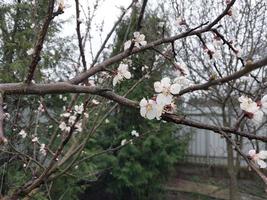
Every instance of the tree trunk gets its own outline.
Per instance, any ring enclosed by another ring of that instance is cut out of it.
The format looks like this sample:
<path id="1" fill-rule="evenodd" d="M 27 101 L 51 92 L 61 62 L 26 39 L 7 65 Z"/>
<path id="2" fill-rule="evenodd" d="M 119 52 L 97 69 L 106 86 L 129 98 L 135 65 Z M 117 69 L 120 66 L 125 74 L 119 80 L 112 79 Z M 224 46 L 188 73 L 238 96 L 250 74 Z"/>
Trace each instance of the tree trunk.
<path id="1" fill-rule="evenodd" d="M 234 150 L 232 145 L 226 138 L 227 152 L 227 169 L 229 177 L 229 183 L 230 181 L 229 188 L 229 199 L 232 200 L 240 200 L 241 198 L 238 187 L 238 183 L 237 176 L 238 168 L 239 167 L 235 166 L 234 159 L 235 161 L 234 154 Z M 225 111 L 225 104 L 223 104 L 222 109 L 223 125 L 226 126 L 230 126 L 230 121 L 227 121 L 227 115 Z"/>
<path id="2" fill-rule="evenodd" d="M 229 178 L 230 182 L 229 187 L 229 199 L 232 200 L 239 200 L 241 199 L 238 187 L 237 175 L 237 171 L 235 170 L 234 159 L 234 151 L 232 145 L 226 139 L 227 147 L 227 163 Z"/>

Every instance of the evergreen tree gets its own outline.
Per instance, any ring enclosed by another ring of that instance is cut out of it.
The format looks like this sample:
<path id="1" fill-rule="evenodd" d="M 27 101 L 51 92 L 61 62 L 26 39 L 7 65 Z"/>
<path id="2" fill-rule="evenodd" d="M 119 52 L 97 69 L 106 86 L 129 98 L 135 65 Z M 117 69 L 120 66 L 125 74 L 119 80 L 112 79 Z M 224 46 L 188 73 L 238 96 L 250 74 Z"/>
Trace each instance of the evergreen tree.
<path id="1" fill-rule="evenodd" d="M 162 186 L 178 160 L 182 158 L 186 147 L 187 139 L 179 137 L 175 134 L 179 131 L 179 127 L 160 121 L 148 121 L 143 119 L 138 112 L 138 111 L 119 106 L 108 119 L 110 122 L 98 130 L 94 138 L 88 145 L 88 149 L 96 148 L 101 149 L 116 149 L 121 143 L 121 141 L 126 139 L 130 144 L 133 139 L 133 143 L 119 149 L 97 157 L 89 162 L 94 165 L 96 170 L 102 172 L 98 181 L 87 189 L 86 196 L 90 195 L 94 198 L 99 199 L 103 198 L 120 199 L 161 199 L 159 194 L 163 191 Z M 128 91 L 131 86 L 152 70 L 152 66 L 160 68 L 153 75 L 151 79 L 145 79 L 140 83 L 139 87 L 131 92 L 128 97 L 139 102 L 142 97 L 147 96 L 154 92 L 153 83 L 162 76 L 169 73 L 169 63 L 165 62 L 157 62 L 156 53 L 150 52 L 144 52 L 140 55 L 131 57 L 131 71 L 133 78 L 124 82 L 125 84 L 116 86 L 116 90 L 120 91 L 123 94 Z M 132 13 L 132 17 L 122 22 L 116 33 L 116 38 L 114 44 L 113 55 L 117 54 L 123 47 L 125 40 L 132 37 L 136 25 L 138 14 L 138 10 Z M 142 31 L 146 36 L 148 41 L 158 39 L 163 32 L 159 31 L 158 23 L 160 20 L 155 13 L 151 13 L 144 18 Z M 130 134 L 134 130 L 141 134 L 138 139 Z M 118 68 L 117 64 L 114 68 Z"/>

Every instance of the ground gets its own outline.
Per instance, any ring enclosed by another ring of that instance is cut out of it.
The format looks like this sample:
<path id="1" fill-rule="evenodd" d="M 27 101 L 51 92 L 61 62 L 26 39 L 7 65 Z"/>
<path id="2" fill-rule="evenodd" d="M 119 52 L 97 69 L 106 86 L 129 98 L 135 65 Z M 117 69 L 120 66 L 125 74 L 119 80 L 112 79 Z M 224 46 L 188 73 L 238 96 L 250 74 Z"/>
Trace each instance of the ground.
<path id="1" fill-rule="evenodd" d="M 209 200 L 222 199 L 229 200 L 228 191 L 228 182 L 226 168 L 222 166 L 213 166 L 190 164 L 180 164 L 176 169 L 176 175 L 171 178 L 165 188 L 166 188 L 168 192 L 167 197 L 168 200 Z M 267 199 L 264 186 L 261 180 L 256 177 L 254 173 L 245 168 L 242 168 L 239 175 L 239 187 L 241 194 L 243 200 L 262 200 Z"/>

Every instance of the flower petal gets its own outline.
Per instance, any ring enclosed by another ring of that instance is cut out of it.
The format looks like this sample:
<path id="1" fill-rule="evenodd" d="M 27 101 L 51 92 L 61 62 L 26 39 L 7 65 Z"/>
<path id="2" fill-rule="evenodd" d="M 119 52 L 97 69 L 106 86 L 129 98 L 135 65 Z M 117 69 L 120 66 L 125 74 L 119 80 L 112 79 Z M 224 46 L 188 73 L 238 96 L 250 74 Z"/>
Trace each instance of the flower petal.
<path id="1" fill-rule="evenodd" d="M 266 168 L 267 166 L 266 162 L 262 161 L 264 160 L 259 159 L 256 161 L 257 163 L 260 167 L 261 168 Z"/>
<path id="2" fill-rule="evenodd" d="M 143 46 L 147 45 L 147 41 L 142 41 L 140 42 L 141 46 Z"/>
<path id="3" fill-rule="evenodd" d="M 242 103 L 243 102 L 247 101 L 247 97 L 246 97 L 242 95 L 242 96 L 238 98 L 238 101 Z"/>
<path id="4" fill-rule="evenodd" d="M 264 95 L 261 100 L 261 102 L 263 102 L 267 103 L 267 95 Z"/>
<path id="5" fill-rule="evenodd" d="M 131 77 L 131 73 L 128 71 L 126 71 L 123 75 L 126 79 L 130 79 Z"/>
<path id="6" fill-rule="evenodd" d="M 155 92 L 159 93 L 162 92 L 163 88 L 161 84 L 162 83 L 158 81 L 154 83 L 154 86 Z"/>
<path id="7" fill-rule="evenodd" d="M 144 34 L 140 34 L 140 36 L 138 37 L 140 41 L 144 41 L 145 39 L 145 35 Z"/>
<path id="8" fill-rule="evenodd" d="M 146 113 L 146 115 L 147 119 L 151 120 L 155 118 L 156 116 L 156 110 L 154 109 L 151 110 Z"/>
<path id="9" fill-rule="evenodd" d="M 253 150 L 249 150 L 248 154 L 251 158 L 252 157 L 256 154 L 256 150 L 252 149 Z"/>
<path id="10" fill-rule="evenodd" d="M 135 42 L 134 46 L 138 48 L 140 48 L 141 47 L 139 43 L 137 42 Z"/>
<path id="11" fill-rule="evenodd" d="M 126 50 L 130 48 L 131 44 L 131 40 L 129 40 L 125 42 L 124 45 L 124 50 Z"/>
<path id="12" fill-rule="evenodd" d="M 160 119 L 160 118 L 163 112 L 163 108 L 165 108 L 161 105 L 157 104 L 155 105 L 156 111 L 156 117 L 159 121 Z"/>
<path id="13" fill-rule="evenodd" d="M 140 32 L 134 32 L 133 34 L 135 38 L 138 38 L 140 36 Z"/>
<path id="14" fill-rule="evenodd" d="M 170 85 L 170 78 L 168 77 L 166 77 L 162 79 L 161 82 L 162 86 L 165 87 L 169 87 Z"/>
<path id="15" fill-rule="evenodd" d="M 178 94 L 180 92 L 181 88 L 182 87 L 178 84 L 172 84 L 170 88 L 170 92 L 173 94 Z"/>
<path id="16" fill-rule="evenodd" d="M 128 65 L 124 64 L 120 64 L 118 68 L 118 71 L 122 73 L 122 74 L 127 71 L 128 71 Z"/>
<path id="17" fill-rule="evenodd" d="M 172 95 L 167 95 L 167 96 L 161 93 L 159 94 L 158 95 L 156 99 L 157 104 L 164 106 L 170 104 L 171 104 L 172 99 Z"/>
<path id="18" fill-rule="evenodd" d="M 113 78 L 113 86 L 117 86 L 116 85 L 119 81 L 119 79 L 117 75 Z"/>
<path id="19" fill-rule="evenodd" d="M 258 153 L 258 157 L 263 160 L 266 159 L 267 159 L 267 151 L 263 150 L 265 151 L 261 151 Z"/>
<path id="20" fill-rule="evenodd" d="M 141 107 L 140 110 L 140 114 L 142 117 L 146 117 L 146 113 L 147 113 L 146 107 Z"/>
<path id="21" fill-rule="evenodd" d="M 141 108 L 142 107 L 146 106 L 148 102 L 147 101 L 144 97 L 140 102 L 139 104 Z"/>

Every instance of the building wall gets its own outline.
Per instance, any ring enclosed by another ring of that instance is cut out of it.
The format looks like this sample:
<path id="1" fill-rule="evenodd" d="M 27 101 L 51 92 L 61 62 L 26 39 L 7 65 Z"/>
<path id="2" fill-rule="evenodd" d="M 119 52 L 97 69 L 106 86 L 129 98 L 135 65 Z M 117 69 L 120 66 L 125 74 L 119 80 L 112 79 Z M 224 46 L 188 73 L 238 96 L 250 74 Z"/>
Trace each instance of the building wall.
<path id="1" fill-rule="evenodd" d="M 213 165 L 227 165 L 227 152 L 225 139 L 218 134 L 211 131 L 193 128 L 191 127 L 184 127 L 182 132 L 187 134 L 189 133 L 191 137 L 188 148 L 188 151 L 186 157 L 186 161 L 195 163 L 199 163 Z M 209 124 L 221 126 L 222 122 L 222 118 L 218 108 L 214 107 L 212 108 L 202 108 L 202 111 L 195 109 L 191 109 L 187 111 L 187 115 L 193 120 Z M 243 145 L 242 149 L 244 153 L 248 153 L 249 149 L 253 149 L 253 146 L 250 140 L 244 138 L 242 145 Z M 263 135 L 267 136 L 266 127 L 262 127 L 260 131 L 257 131 L 257 134 Z M 259 141 L 258 145 L 260 150 L 265 150 L 267 144 Z M 242 158 L 241 166 L 246 166 L 245 162 Z M 233 117 L 233 122 L 235 122 L 235 118 Z M 255 144 L 255 141 L 252 142 Z M 213 119 L 216 118 L 216 120 Z"/>

